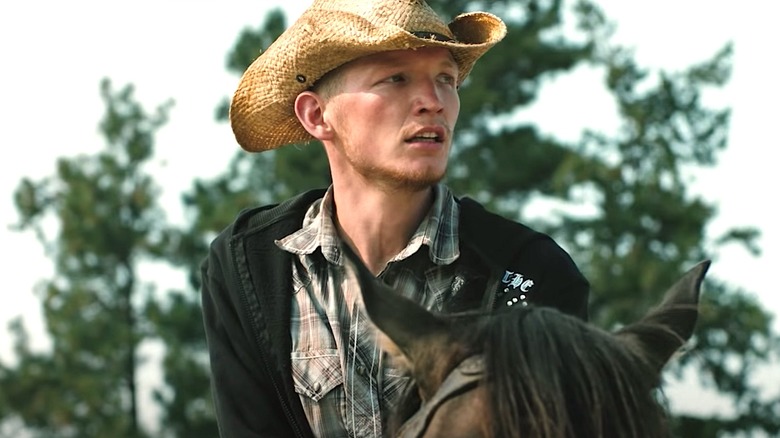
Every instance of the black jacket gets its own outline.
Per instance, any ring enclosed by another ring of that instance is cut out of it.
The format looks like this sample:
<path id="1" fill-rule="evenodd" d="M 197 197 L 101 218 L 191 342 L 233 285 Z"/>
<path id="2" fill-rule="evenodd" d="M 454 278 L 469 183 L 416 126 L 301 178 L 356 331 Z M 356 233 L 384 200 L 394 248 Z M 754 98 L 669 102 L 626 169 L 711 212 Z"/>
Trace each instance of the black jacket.
<path id="1" fill-rule="evenodd" d="M 311 203 L 323 196 L 324 190 L 315 190 L 300 195 L 281 204 L 246 210 L 212 242 L 208 256 L 202 266 L 202 301 L 204 322 L 210 357 L 213 393 L 220 433 L 225 438 L 262 437 L 313 437 L 294 385 L 291 372 L 291 338 L 290 331 L 292 262 L 291 255 L 275 246 L 274 240 L 289 235 L 301 227 L 304 215 Z M 462 263 L 467 271 L 466 280 L 449 311 L 455 311 L 480 305 L 490 309 L 506 308 L 508 303 L 527 301 L 532 304 L 556 307 L 561 311 L 587 319 L 588 283 L 567 253 L 550 238 L 525 226 L 488 212 L 472 199 L 458 199 L 460 207 L 459 233 L 461 244 L 461 256 L 456 263 Z"/>

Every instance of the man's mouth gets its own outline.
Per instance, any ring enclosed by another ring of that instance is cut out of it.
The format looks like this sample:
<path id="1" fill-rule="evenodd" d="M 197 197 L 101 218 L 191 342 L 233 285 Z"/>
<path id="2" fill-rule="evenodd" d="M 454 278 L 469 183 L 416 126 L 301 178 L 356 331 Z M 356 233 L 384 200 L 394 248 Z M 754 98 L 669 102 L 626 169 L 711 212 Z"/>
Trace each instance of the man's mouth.
<path id="1" fill-rule="evenodd" d="M 410 138 L 407 142 L 440 142 L 441 138 L 436 134 L 431 132 L 432 133 L 426 133 L 415 136 Z"/>
<path id="2" fill-rule="evenodd" d="M 444 134 L 443 129 L 432 129 L 428 129 L 422 130 L 409 137 L 406 141 L 410 143 L 423 142 L 436 143 L 440 143 L 444 141 Z"/>

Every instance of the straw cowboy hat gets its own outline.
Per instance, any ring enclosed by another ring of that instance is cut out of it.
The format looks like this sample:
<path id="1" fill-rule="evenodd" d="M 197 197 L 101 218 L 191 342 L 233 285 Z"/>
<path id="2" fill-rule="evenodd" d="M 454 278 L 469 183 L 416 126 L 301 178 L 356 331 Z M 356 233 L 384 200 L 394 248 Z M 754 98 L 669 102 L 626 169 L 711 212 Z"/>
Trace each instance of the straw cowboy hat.
<path id="1" fill-rule="evenodd" d="M 253 152 L 274 149 L 287 144 L 311 141 L 312 137 L 300 124 L 294 112 L 294 102 L 298 94 L 310 88 L 326 73 L 352 60 L 378 52 L 431 46 L 448 48 L 459 67 L 458 83 L 462 82 L 471 70 L 476 60 L 506 35 L 506 26 L 497 16 L 483 12 L 464 13 L 447 24 L 422 0 L 314 0 L 313 4 L 275 42 L 250 65 L 243 75 L 231 103 L 230 120 L 237 141 L 243 149 Z"/>

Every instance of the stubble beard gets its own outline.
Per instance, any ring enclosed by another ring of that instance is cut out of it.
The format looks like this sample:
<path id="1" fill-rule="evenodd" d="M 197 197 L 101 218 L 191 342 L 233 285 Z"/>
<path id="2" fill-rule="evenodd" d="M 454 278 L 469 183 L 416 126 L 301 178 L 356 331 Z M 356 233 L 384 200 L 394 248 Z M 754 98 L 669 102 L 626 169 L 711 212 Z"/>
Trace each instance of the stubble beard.
<path id="1" fill-rule="evenodd" d="M 372 181 L 389 192 L 398 192 L 415 193 L 426 190 L 440 182 L 444 176 L 445 171 L 435 171 L 431 169 L 425 169 L 417 171 L 411 171 L 367 165 L 360 166 L 358 163 L 353 163 L 358 173 L 368 180 Z"/>
<path id="2" fill-rule="evenodd" d="M 442 170 L 427 168 L 415 170 L 410 170 L 399 168 L 384 167 L 375 163 L 370 162 L 365 154 L 361 154 L 359 147 L 346 140 L 337 147 L 348 164 L 360 175 L 365 179 L 374 183 L 378 187 L 390 193 L 398 192 L 415 193 L 426 190 L 437 184 L 444 178 L 446 171 L 446 163 Z M 345 129 L 345 133 L 340 137 L 344 139 L 350 139 L 349 129 Z M 349 126 L 341 122 L 341 126 Z"/>

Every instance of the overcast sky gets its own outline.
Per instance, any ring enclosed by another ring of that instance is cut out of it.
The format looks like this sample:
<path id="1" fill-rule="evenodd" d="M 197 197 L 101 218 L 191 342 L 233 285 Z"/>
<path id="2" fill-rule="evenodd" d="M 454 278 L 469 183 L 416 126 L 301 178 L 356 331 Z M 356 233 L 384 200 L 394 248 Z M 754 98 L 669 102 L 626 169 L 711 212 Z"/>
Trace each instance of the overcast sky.
<path id="1" fill-rule="evenodd" d="M 33 332 L 41 333 L 40 303 L 32 292 L 34 284 L 52 273 L 52 264 L 32 234 L 11 232 L 8 228 L 17 218 L 11 195 L 22 177 L 40 178 L 52 174 L 57 157 L 96 152 L 104 146 L 96 128 L 104 109 L 99 94 L 99 80 L 109 76 L 117 88 L 133 82 L 137 96 L 149 109 L 172 97 L 175 101 L 170 121 L 158 135 L 154 170 L 164 188 L 163 200 L 173 221 L 181 221 L 180 194 L 189 188 L 194 177 L 220 174 L 237 147 L 228 126 L 213 122 L 214 109 L 218 101 L 233 92 L 238 79 L 225 71 L 225 55 L 244 26 L 257 27 L 270 7 L 284 4 L 291 17 L 297 17 L 309 2 L 268 0 L 207 2 L 178 0 L 146 1 L 45 1 L 3 2 L 0 6 L 0 114 L 0 142 L 7 156 L 0 161 L 0 267 L 4 279 L 6 299 L 0 307 L 0 357 L 8 359 L 10 349 L 4 327 L 8 320 L 21 314 Z M 733 226 L 756 226 L 762 230 L 762 256 L 755 258 L 737 247 L 726 249 L 711 268 L 711 274 L 755 295 L 766 309 L 780 315 L 780 296 L 774 271 L 780 264 L 780 214 L 777 207 L 780 172 L 774 158 L 777 153 L 777 123 L 780 92 L 776 55 L 780 32 L 776 23 L 779 2 L 750 0 L 739 3 L 722 0 L 630 2 L 600 1 L 618 27 L 616 39 L 635 48 L 639 64 L 654 68 L 677 69 L 707 59 L 728 41 L 735 42 L 734 75 L 726 89 L 712 95 L 712 102 L 733 108 L 730 143 L 714 169 L 698 172 L 694 190 L 719 206 L 719 215 L 708 231 L 711 237 Z M 576 139 L 583 127 L 614 129 L 611 105 L 594 73 L 583 70 L 545 85 L 538 104 L 525 115 L 549 133 L 570 140 Z"/>

